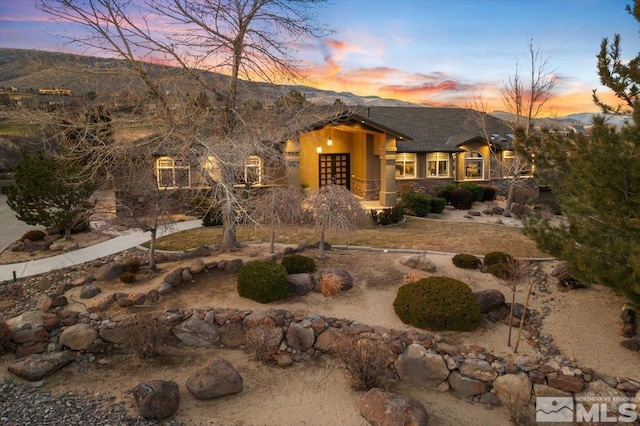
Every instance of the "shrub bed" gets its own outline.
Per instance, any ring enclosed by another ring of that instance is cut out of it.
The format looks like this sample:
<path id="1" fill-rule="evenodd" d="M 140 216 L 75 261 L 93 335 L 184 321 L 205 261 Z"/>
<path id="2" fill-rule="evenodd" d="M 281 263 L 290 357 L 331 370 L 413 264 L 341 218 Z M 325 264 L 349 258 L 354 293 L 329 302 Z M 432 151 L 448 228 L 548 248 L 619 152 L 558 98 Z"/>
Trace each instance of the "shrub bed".
<path id="1" fill-rule="evenodd" d="M 256 261 L 245 264 L 238 272 L 237 279 L 237 285 L 238 293 L 241 297 L 245 297 L 261 303 L 267 303 L 278 300 L 284 299 L 288 294 L 288 288 L 286 280 L 287 270 L 284 266 L 270 262 L 259 261 Z"/>
<path id="2" fill-rule="evenodd" d="M 285 267 L 288 274 L 308 273 L 316 271 L 316 265 L 314 259 L 309 257 L 298 254 L 284 256 L 280 264 Z"/>
<path id="3" fill-rule="evenodd" d="M 389 225 L 399 223 L 404 217 L 404 208 L 402 204 L 398 204 L 397 206 L 389 208 L 384 209 L 380 212 L 374 209 L 371 210 L 370 213 L 373 223 L 377 225 Z"/>
<path id="4" fill-rule="evenodd" d="M 480 308 L 470 288 L 464 283 L 456 279 L 445 277 L 429 277 L 400 287 L 393 305 L 396 313 L 403 323 L 436 331 L 440 330 L 469 331 L 474 329 L 481 323 L 481 315 Z"/>

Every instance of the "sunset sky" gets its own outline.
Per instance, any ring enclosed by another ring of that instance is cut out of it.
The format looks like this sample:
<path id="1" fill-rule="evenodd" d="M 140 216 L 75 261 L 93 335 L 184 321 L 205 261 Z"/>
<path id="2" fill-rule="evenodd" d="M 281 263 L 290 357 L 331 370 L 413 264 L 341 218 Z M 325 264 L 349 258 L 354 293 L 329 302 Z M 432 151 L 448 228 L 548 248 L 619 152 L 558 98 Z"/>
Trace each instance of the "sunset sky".
<path id="1" fill-rule="evenodd" d="M 318 19 L 333 27 L 337 32 L 320 42 L 303 45 L 298 57 L 309 65 L 309 85 L 324 89 L 349 92 L 359 95 L 374 95 L 439 106 L 466 106 L 473 96 L 481 95 L 489 104 L 488 111 L 504 109 L 499 92 L 519 61 L 522 70 L 525 66 L 529 39 L 549 58 L 549 63 L 558 80 L 555 97 L 550 102 L 550 115 L 564 116 L 571 113 L 599 111 L 591 101 L 591 90 L 608 91 L 601 87 L 596 71 L 596 56 L 603 38 L 621 34 L 623 58 L 630 59 L 640 52 L 639 24 L 624 9 L 632 0 L 337 0 L 319 10 Z M 50 21 L 38 11 L 31 0 L 0 0 L 0 47 L 11 47 L 69 51 L 52 35 L 73 29 Z"/>

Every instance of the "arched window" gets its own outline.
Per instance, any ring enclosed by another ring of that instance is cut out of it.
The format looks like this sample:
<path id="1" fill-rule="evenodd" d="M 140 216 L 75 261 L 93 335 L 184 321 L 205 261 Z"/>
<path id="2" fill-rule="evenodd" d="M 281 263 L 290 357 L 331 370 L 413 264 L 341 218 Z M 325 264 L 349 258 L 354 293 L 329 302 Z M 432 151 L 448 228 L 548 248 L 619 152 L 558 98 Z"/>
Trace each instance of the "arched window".
<path id="1" fill-rule="evenodd" d="M 464 178 L 471 180 L 482 180 L 484 177 L 484 158 L 480 152 L 473 151 L 466 154 L 464 160 L 464 172 L 465 170 Z"/>

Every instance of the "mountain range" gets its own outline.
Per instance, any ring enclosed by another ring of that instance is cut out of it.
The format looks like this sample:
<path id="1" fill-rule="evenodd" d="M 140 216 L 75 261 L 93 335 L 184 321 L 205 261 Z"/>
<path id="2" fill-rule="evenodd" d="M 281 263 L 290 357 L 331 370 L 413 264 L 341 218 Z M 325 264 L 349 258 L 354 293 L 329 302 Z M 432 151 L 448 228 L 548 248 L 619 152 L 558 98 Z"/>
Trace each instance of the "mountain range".
<path id="1" fill-rule="evenodd" d="M 133 80 L 116 71 L 123 68 L 123 62 L 118 60 L 53 52 L 5 48 L 0 48 L 0 86 L 4 88 L 14 87 L 21 90 L 56 87 L 70 88 L 73 93 L 82 94 L 89 92 L 96 92 L 100 100 L 100 95 L 116 93 L 123 90 L 142 89 L 142 87 Z M 396 107 L 411 106 L 431 107 L 433 105 L 419 104 L 376 96 L 362 96 L 351 93 L 317 89 L 309 86 L 297 85 L 293 86 L 281 86 L 283 90 L 275 92 L 285 93 L 291 90 L 296 90 L 305 96 L 309 102 L 321 105 L 332 105 L 337 99 L 349 106 L 392 106 Z M 585 112 L 573 114 L 563 117 L 536 119 L 536 125 L 541 126 L 579 129 L 590 125 L 594 114 Z M 618 116 L 607 116 L 608 121 L 612 124 L 622 126 L 627 118 Z M 491 115 L 506 120 L 510 119 L 510 113 L 502 111 L 493 111 Z M 154 64 L 153 68 L 158 72 L 171 72 L 171 67 Z M 206 72 L 206 77 L 212 79 L 224 79 L 226 76 Z M 101 78 L 88 78 L 96 69 L 100 71 Z M 78 66 L 86 67 L 87 72 L 78 72 Z M 262 83 L 256 85 L 261 87 L 274 86 Z M 104 72 L 112 69 L 112 73 Z"/>

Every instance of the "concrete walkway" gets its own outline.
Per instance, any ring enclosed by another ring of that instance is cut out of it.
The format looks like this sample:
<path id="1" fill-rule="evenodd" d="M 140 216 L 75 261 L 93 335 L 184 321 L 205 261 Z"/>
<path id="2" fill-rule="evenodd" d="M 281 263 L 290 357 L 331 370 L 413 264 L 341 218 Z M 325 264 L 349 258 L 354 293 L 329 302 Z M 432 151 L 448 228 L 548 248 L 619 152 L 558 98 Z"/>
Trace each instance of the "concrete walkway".
<path id="1" fill-rule="evenodd" d="M 138 231 L 125 235 L 116 237 L 98 244 L 84 248 L 50 257 L 24 262 L 0 265 L 0 282 L 32 276 L 80 264 L 121 252 L 122 251 L 142 244 L 150 239 L 150 234 L 142 231 Z M 191 221 L 179 222 L 174 224 L 167 228 L 161 228 L 158 232 L 158 237 L 185 230 L 197 228 L 201 226 L 201 220 L 193 220 Z M 17 240 L 21 235 L 12 241 Z"/>

